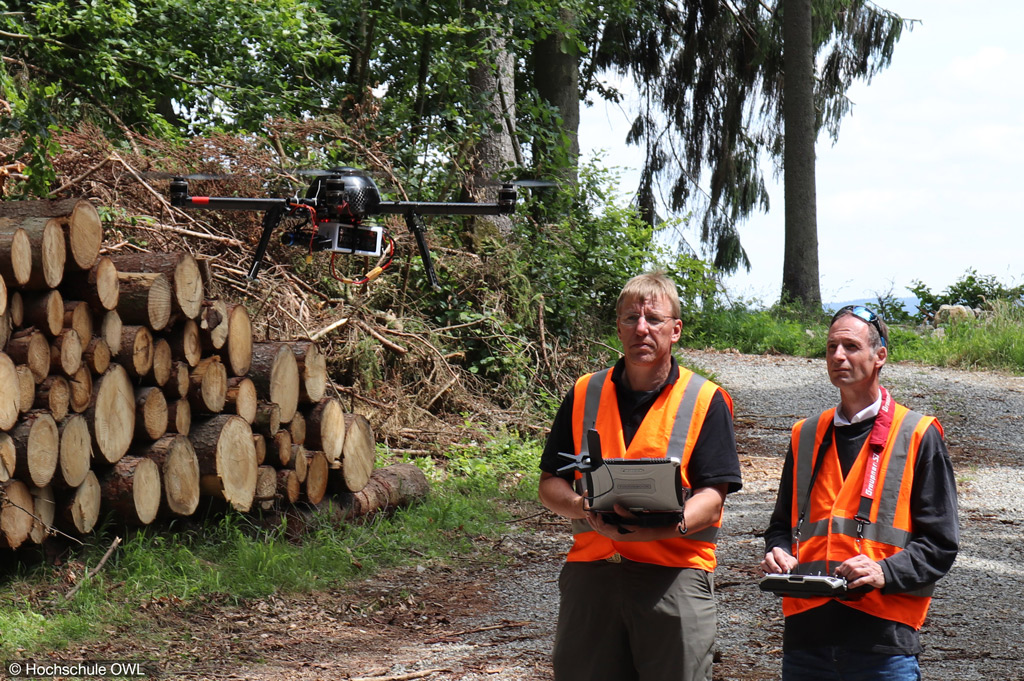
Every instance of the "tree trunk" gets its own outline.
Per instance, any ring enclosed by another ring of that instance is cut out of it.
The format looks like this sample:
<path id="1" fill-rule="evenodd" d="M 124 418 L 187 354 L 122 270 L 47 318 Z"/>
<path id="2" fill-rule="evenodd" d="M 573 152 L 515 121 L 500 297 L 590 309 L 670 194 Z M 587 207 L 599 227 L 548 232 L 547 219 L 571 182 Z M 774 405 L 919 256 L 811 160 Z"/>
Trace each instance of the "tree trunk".
<path id="1" fill-rule="evenodd" d="M 190 376 L 190 386 L 187 397 L 194 412 L 203 413 L 220 413 L 223 409 L 226 401 L 227 387 L 227 371 L 218 356 L 210 356 L 201 361 L 192 372 Z"/>
<path id="2" fill-rule="evenodd" d="M 267 462 L 279 468 L 293 468 L 291 460 L 293 451 L 290 432 L 285 429 L 280 429 L 271 436 L 267 451 Z"/>
<path id="3" fill-rule="evenodd" d="M 376 452 L 375 441 L 369 421 L 361 414 L 345 414 L 345 438 L 341 456 L 332 468 L 332 480 L 340 491 L 358 492 L 366 485 L 374 468 Z"/>
<path id="4" fill-rule="evenodd" d="M 62 376 L 48 376 L 38 387 L 35 393 L 35 399 L 33 403 L 33 408 L 48 411 L 56 422 L 62 420 L 68 413 L 70 401 L 70 389 L 67 379 Z"/>
<path id="5" fill-rule="evenodd" d="M 49 373 L 50 365 L 50 349 L 48 341 L 43 333 L 30 327 L 14 333 L 8 343 L 6 349 L 6 353 L 14 363 L 27 366 L 31 372 L 33 379 L 37 384 L 43 381 Z"/>
<path id="6" fill-rule="evenodd" d="M 300 402 L 316 404 L 322 400 L 326 391 L 327 375 L 326 357 L 315 342 L 305 341 L 298 341 L 293 344 L 293 350 L 295 354 L 301 380 L 300 387 Z"/>
<path id="7" fill-rule="evenodd" d="M 27 325 L 35 327 L 44 332 L 51 338 L 59 334 L 63 328 L 64 308 L 63 299 L 59 291 L 51 289 L 43 292 L 27 292 L 23 293 L 24 321 Z"/>
<path id="8" fill-rule="evenodd" d="M 146 376 L 147 382 L 153 384 L 161 388 L 167 384 L 171 377 L 173 367 L 172 352 L 169 342 L 164 338 L 159 338 L 154 340 L 153 349 L 153 361 L 150 370 Z"/>
<path id="9" fill-rule="evenodd" d="M 121 345 L 124 326 L 119 315 L 116 310 L 111 310 L 103 313 L 100 323 L 100 336 L 107 344 L 111 357 L 116 357 L 121 353 L 122 349 Z"/>
<path id="10" fill-rule="evenodd" d="M 118 272 L 120 295 L 117 310 L 123 322 L 129 324 L 145 325 L 155 331 L 160 331 L 168 326 L 171 317 L 172 297 L 171 286 L 164 274 L 148 272 Z"/>
<path id="11" fill-rule="evenodd" d="M 0 543 L 0 547 L 16 549 L 22 545 L 29 537 L 34 520 L 31 512 L 34 508 L 34 500 L 27 485 L 19 480 L 10 480 L 0 484 Z"/>
<path id="12" fill-rule="evenodd" d="M 253 344 L 251 319 L 245 306 L 240 304 L 227 306 L 227 338 L 221 352 L 230 372 L 234 376 L 244 376 L 249 372 L 252 360 Z"/>
<path id="13" fill-rule="evenodd" d="M 126 272 L 142 272 L 162 274 L 170 284 L 172 312 L 180 312 L 186 319 L 194 319 L 198 317 L 204 300 L 204 289 L 197 260 L 191 254 L 184 252 L 138 252 L 115 255 L 111 257 L 118 270 Z"/>
<path id="14" fill-rule="evenodd" d="M 249 377 L 234 377 L 227 380 L 226 404 L 232 408 L 235 413 L 243 418 L 250 424 L 254 422 L 258 407 L 258 397 L 255 385 Z"/>
<path id="15" fill-rule="evenodd" d="M 311 504 L 315 505 L 321 502 L 327 492 L 329 473 L 329 467 L 326 456 L 320 450 L 307 453 L 307 470 L 304 486 L 305 500 Z"/>
<path id="16" fill-rule="evenodd" d="M 21 399 L 20 382 L 17 369 L 14 362 L 7 354 L 0 352 L 0 430 L 5 431 L 14 426 L 21 410 Z"/>
<path id="17" fill-rule="evenodd" d="M 116 354 L 121 357 L 121 363 L 128 375 L 137 381 L 141 380 L 151 371 L 153 364 L 153 349 L 154 339 L 152 333 L 148 327 L 140 325 L 123 325 L 121 329 L 121 336 L 117 346 L 119 350 Z"/>
<path id="18" fill-rule="evenodd" d="M 397 508 L 406 507 L 417 501 L 424 499 L 429 493 L 429 484 L 424 473 L 414 464 L 396 464 L 375 470 L 363 489 L 346 496 L 343 501 L 344 514 L 347 519 L 366 515 L 375 512 L 384 512 Z"/>
<path id="19" fill-rule="evenodd" d="M 277 489 L 279 496 L 289 503 L 294 504 L 300 499 L 301 493 L 301 486 L 293 470 L 285 469 L 277 470 Z"/>
<path id="20" fill-rule="evenodd" d="M 83 351 L 82 342 L 78 332 L 71 328 L 62 330 L 53 340 L 50 346 L 50 371 L 59 372 L 68 377 L 74 376 L 82 366 L 82 355 Z"/>
<path id="21" fill-rule="evenodd" d="M 254 497 L 254 502 L 258 504 L 263 511 L 272 510 L 278 497 L 277 490 L 277 485 L 278 471 L 272 466 L 266 465 L 262 465 L 258 467 L 256 491 Z"/>
<path id="22" fill-rule="evenodd" d="M 191 441 L 184 434 L 167 435 L 152 443 L 143 447 L 133 448 L 132 454 L 147 457 L 158 465 L 161 477 L 163 494 L 163 509 L 176 516 L 191 516 L 198 507 L 200 496 L 200 476 L 198 459 Z"/>
<path id="23" fill-rule="evenodd" d="M 256 415 L 252 424 L 253 430 L 267 437 L 272 437 L 277 433 L 280 428 L 280 409 L 277 404 L 270 402 L 260 402 L 258 406 Z"/>
<path id="24" fill-rule="evenodd" d="M 15 367 L 18 383 L 18 395 L 19 413 L 27 413 L 32 407 L 35 399 L 35 378 L 30 368 L 26 365 L 19 364 Z"/>
<path id="25" fill-rule="evenodd" d="M 315 450 L 323 451 L 329 463 L 336 462 L 341 455 L 345 437 L 345 416 L 340 402 L 334 398 L 325 398 L 309 411 L 307 416 L 306 441 L 307 446 Z"/>
<path id="26" fill-rule="evenodd" d="M 187 397 L 190 386 L 191 372 L 189 364 L 185 361 L 173 361 L 170 377 L 166 384 L 163 387 L 166 396 L 170 399 L 179 399 Z"/>
<path id="27" fill-rule="evenodd" d="M 163 393 L 159 388 L 150 386 L 136 387 L 134 391 L 136 409 L 135 428 L 135 439 L 143 439 L 156 440 L 164 436 L 167 431 L 169 418 L 169 412 L 167 402 Z"/>
<path id="28" fill-rule="evenodd" d="M 94 334 L 93 311 L 86 302 L 79 300 L 73 300 L 63 299 L 64 312 L 63 327 L 74 329 L 78 335 L 82 344 L 85 345 L 93 338 Z"/>
<path id="29" fill-rule="evenodd" d="M 34 487 L 29 490 L 33 500 L 33 520 L 29 538 L 34 544 L 41 544 L 52 535 L 52 530 L 56 511 L 54 493 L 51 486 L 41 487 Z"/>
<path id="30" fill-rule="evenodd" d="M 93 376 L 88 367 L 83 365 L 78 370 L 74 375 L 69 378 L 70 398 L 70 406 L 71 410 L 77 413 L 85 412 L 88 408 L 90 403 L 93 389 Z"/>
<path id="31" fill-rule="evenodd" d="M 5 482 L 13 477 L 16 471 L 17 461 L 16 449 L 12 437 L 6 432 L 0 432 L 0 482 Z"/>
<path id="32" fill-rule="evenodd" d="M 266 342 L 254 344 L 250 376 L 253 380 L 261 397 L 268 398 L 280 407 L 280 420 L 286 423 L 291 420 L 297 409 L 300 379 L 295 355 L 288 343 Z"/>
<path id="33" fill-rule="evenodd" d="M 86 417 L 93 427 L 94 456 L 99 460 L 110 464 L 115 463 L 125 454 L 131 443 L 135 426 L 135 415 L 134 392 L 128 374 L 120 364 L 112 364 L 110 368 L 96 383 L 92 403 L 85 413 Z"/>
<path id="34" fill-rule="evenodd" d="M 59 438 L 59 465 L 58 470 L 59 482 L 71 488 L 77 487 L 83 483 L 89 470 L 92 459 L 92 440 L 88 423 L 84 416 L 80 414 L 71 414 L 58 424 Z"/>
<path id="35" fill-rule="evenodd" d="M 256 457 L 251 428 L 240 416 L 221 414 L 202 421 L 193 422 L 189 437 L 196 452 L 201 477 L 215 477 L 220 481 L 217 494 L 239 511 L 249 511 L 255 492 L 257 469 Z"/>
<path id="36" fill-rule="evenodd" d="M 16 454 L 16 463 L 15 468 L 17 477 L 38 487 L 46 486 L 52 481 L 58 464 L 60 436 L 56 423 L 50 414 L 44 411 L 36 411 L 27 413 L 14 427 L 10 432 Z"/>
<path id="37" fill-rule="evenodd" d="M 101 375 L 106 372 L 110 365 L 111 357 L 110 347 L 105 339 L 98 337 L 94 337 L 88 341 L 88 343 L 83 350 L 83 360 L 90 372 L 96 375 Z"/>
<path id="38" fill-rule="evenodd" d="M 788 0 L 783 10 L 784 60 L 785 77 L 783 103 L 785 140 L 784 159 L 785 219 L 785 243 L 781 300 L 800 304 L 807 313 L 816 314 L 821 312 L 816 215 L 815 159 L 816 119 L 814 96 L 815 75 L 811 0 Z"/>
<path id="39" fill-rule="evenodd" d="M 103 507 L 114 511 L 118 519 L 129 525 L 148 525 L 156 518 L 161 502 L 161 478 L 159 465 L 147 457 L 125 456 L 111 468 L 104 472 L 100 481 L 101 495 Z"/>
<path id="40" fill-rule="evenodd" d="M 66 250 L 69 256 L 67 264 L 81 270 L 87 270 L 92 267 L 99 255 L 103 237 L 102 221 L 96 208 L 88 199 L 45 199 L 41 200 L 6 202 L 0 204 L 0 217 L 32 217 L 55 218 L 60 224 L 64 233 Z"/>
<path id="41" fill-rule="evenodd" d="M 42 217 L 27 217 L 25 218 L 0 218 L 0 223 L 10 222 L 13 229 L 22 228 L 27 236 L 31 251 L 31 273 L 27 281 L 19 284 L 23 290 L 32 290 L 37 291 L 57 288 L 61 283 L 64 273 L 66 250 L 63 231 L 58 220 Z M 0 231 L 8 231 L 1 226 Z"/>
<path id="42" fill-rule="evenodd" d="M 28 285 L 32 272 L 32 246 L 26 231 L 10 221 L 5 219 L 0 219 L 0 273 L 5 281 L 20 286 Z"/>
<path id="43" fill-rule="evenodd" d="M 288 430 L 294 444 L 304 445 L 306 441 L 307 430 L 305 418 L 301 412 L 297 411 L 288 425 Z"/>
<path id="44" fill-rule="evenodd" d="M 534 145 L 537 156 L 536 160 L 547 167 L 557 158 L 557 151 L 566 155 L 563 180 L 576 184 L 579 153 L 578 133 L 580 121 L 579 54 L 575 49 L 565 49 L 571 43 L 562 31 L 554 30 L 535 42 L 533 49 L 534 81 L 540 98 L 557 110 L 561 119 L 562 130 L 568 142 L 568 147 L 563 150 L 548 148 L 542 140 L 535 140 Z M 563 7 L 558 10 L 560 23 L 570 27 L 577 22 L 573 10 Z"/>
<path id="45" fill-rule="evenodd" d="M 180 361 L 185 361 L 191 367 L 195 367 L 202 358 L 202 348 L 198 322 L 189 319 L 174 329 L 169 337 L 173 359 Z"/>
<path id="46" fill-rule="evenodd" d="M 117 309 L 120 292 L 120 284 L 117 269 L 112 260 L 106 256 L 100 256 L 90 269 L 81 272 L 69 271 L 65 273 L 62 287 L 66 290 L 74 293 L 73 298 L 84 300 L 96 311 L 109 311 Z"/>
<path id="47" fill-rule="evenodd" d="M 90 469 L 83 484 L 76 488 L 72 497 L 64 502 L 57 516 L 59 526 L 66 531 L 82 535 L 90 533 L 98 520 L 101 504 L 101 492 L 99 482 L 94 472 Z"/>
<path id="48" fill-rule="evenodd" d="M 168 430 L 182 435 L 188 435 L 191 428 L 191 406 L 187 398 L 182 398 L 168 403 Z"/>
<path id="49" fill-rule="evenodd" d="M 208 352 L 216 352 L 222 349 L 227 341 L 229 330 L 229 321 L 225 302 L 218 300 L 207 300 L 203 302 L 199 318 L 200 333 L 203 349 Z"/>

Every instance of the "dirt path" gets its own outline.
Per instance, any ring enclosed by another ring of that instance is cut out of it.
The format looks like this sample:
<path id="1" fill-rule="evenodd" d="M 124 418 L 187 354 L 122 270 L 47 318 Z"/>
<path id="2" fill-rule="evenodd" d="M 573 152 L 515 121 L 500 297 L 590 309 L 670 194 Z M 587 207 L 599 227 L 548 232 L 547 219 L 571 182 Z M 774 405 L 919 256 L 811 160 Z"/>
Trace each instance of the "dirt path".
<path id="1" fill-rule="evenodd" d="M 180 623 L 164 622 L 177 634 L 158 649 L 132 648 L 133 659 L 159 660 L 167 678 L 254 679 L 394 679 L 536 681 L 550 679 L 549 655 L 557 609 L 557 576 L 567 544 L 567 526 L 535 505 L 524 505 L 508 535 L 491 547 L 505 562 L 483 552 L 451 570 L 428 564 L 383 574 L 348 590 L 266 600 L 242 609 L 209 605 Z M 927 649 L 921 661 L 925 678 L 933 681 L 1024 680 L 1024 650 L 1020 643 L 1024 605 L 1024 486 L 1024 379 L 899 365 L 885 367 L 884 382 L 901 403 L 941 417 L 958 477 L 963 548 L 951 574 L 939 584 L 923 637 Z M 779 601 L 758 591 L 754 583 L 763 545 L 760 535 L 769 517 L 790 426 L 794 419 L 833 405 L 836 399 L 820 360 L 686 352 L 686 360 L 708 370 L 730 391 L 736 404 L 736 428 L 744 476 L 744 491 L 729 498 L 716 578 L 719 610 L 719 633 L 715 681 L 750 681 L 778 679 L 782 625 Z M 83 649 L 83 657 L 104 660 L 131 643 L 130 632 L 121 632 L 103 649 Z M 182 616 L 169 606 L 166 618 Z"/>

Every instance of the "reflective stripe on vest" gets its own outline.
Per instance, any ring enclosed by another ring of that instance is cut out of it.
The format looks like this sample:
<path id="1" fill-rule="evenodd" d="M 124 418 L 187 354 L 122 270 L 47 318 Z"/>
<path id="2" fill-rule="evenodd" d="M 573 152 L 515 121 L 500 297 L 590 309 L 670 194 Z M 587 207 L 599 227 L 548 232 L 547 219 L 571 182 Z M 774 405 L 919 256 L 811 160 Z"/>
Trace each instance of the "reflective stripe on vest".
<path id="1" fill-rule="evenodd" d="M 892 427 L 882 452 L 883 474 L 872 503 L 870 522 L 862 523 L 855 519 L 861 497 L 862 478 L 866 467 L 866 441 L 848 476 L 843 479 L 834 441 L 823 454 L 822 470 L 815 485 L 808 511 L 808 521 L 800 526 L 798 538 L 796 525 L 802 505 L 806 502 L 814 468 L 814 458 L 834 416 L 834 408 L 795 425 L 791 442 L 795 461 L 793 487 L 793 550 L 800 552 L 797 572 L 805 574 L 833 574 L 837 564 L 861 552 L 877 562 L 904 549 L 912 537 L 908 491 L 912 483 L 913 469 L 921 436 L 936 420 L 896 405 Z M 882 595 L 879 590 L 873 590 L 856 600 L 842 601 L 845 605 L 885 619 L 902 622 L 917 629 L 923 624 L 934 586 L 930 585 L 914 592 Z M 783 611 L 787 616 L 817 607 L 830 600 L 825 598 L 783 598 Z M 820 517 L 823 510 L 829 517 Z"/>
<path id="2" fill-rule="evenodd" d="M 650 542 L 615 542 L 595 533 L 585 519 L 572 520 L 574 545 L 568 557 L 570 561 L 600 560 L 618 554 L 632 560 L 681 567 L 697 567 L 708 570 L 714 570 L 714 547 L 721 522 L 682 537 Z M 679 402 L 672 415 L 671 428 L 664 441 L 637 442 L 650 431 L 642 425 L 634 439 L 638 446 L 658 449 L 661 456 L 680 456 L 683 485 L 689 487 L 685 471 L 692 445 L 687 446 L 691 428 L 696 425 L 698 433 L 712 396 L 722 389 L 700 376 L 680 367 L 680 378 L 656 399 L 648 414 L 652 419 L 667 416 L 659 412 L 672 399 L 678 397 Z M 587 447 L 586 438 L 581 435 L 604 420 L 606 431 L 601 433 L 605 458 L 618 458 L 617 452 L 622 445 L 621 421 L 617 413 L 617 401 L 614 384 L 611 380 L 611 368 L 579 379 L 575 398 L 581 398 L 580 386 L 586 381 L 582 391 L 583 403 L 581 409 L 574 408 L 574 437 L 577 454 Z M 606 397 L 605 408 L 615 412 L 614 425 L 610 414 L 601 414 L 602 397 Z M 731 400 L 723 389 L 722 394 L 731 408 Z M 700 423 L 694 424 L 694 416 L 699 413 Z M 620 442 L 611 442 L 613 434 Z M 628 450 L 637 449 L 632 442 Z"/>

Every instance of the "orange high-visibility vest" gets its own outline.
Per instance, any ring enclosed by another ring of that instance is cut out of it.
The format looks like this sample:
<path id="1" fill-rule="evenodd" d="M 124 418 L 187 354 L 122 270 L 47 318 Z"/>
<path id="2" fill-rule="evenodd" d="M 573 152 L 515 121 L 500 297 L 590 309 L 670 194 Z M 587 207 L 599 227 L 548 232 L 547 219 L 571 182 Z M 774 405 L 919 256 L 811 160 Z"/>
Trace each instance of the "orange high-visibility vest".
<path id="1" fill-rule="evenodd" d="M 837 564 L 862 553 L 876 562 L 898 553 L 909 543 L 913 531 L 910 498 L 919 447 L 925 431 L 934 423 L 942 434 L 941 426 L 935 418 L 922 415 L 894 403 L 893 419 L 881 456 L 868 523 L 857 520 L 869 457 L 867 440 L 844 481 L 834 439 L 829 445 L 807 502 L 816 456 L 834 418 L 835 408 L 823 412 L 817 418 L 800 421 L 792 428 L 793 476 L 792 512 L 793 536 L 792 552 L 801 561 L 794 572 L 805 574 L 833 574 Z M 933 585 L 914 592 L 882 594 L 881 590 L 874 589 L 859 598 L 840 601 L 845 605 L 884 619 L 904 623 L 918 630 L 925 621 Z M 783 597 L 783 612 L 786 617 L 824 605 L 829 599 L 824 597 L 804 598 Z M 797 528 L 798 520 L 804 504 L 808 505 L 803 523 Z"/>
<path id="2" fill-rule="evenodd" d="M 691 488 L 687 472 L 687 466 L 714 394 L 720 390 L 731 412 L 731 397 L 717 385 L 681 367 L 679 379 L 659 395 L 644 418 L 628 449 L 625 445 L 615 387 L 609 369 L 582 377 L 576 382 L 573 407 L 573 430 L 575 454 L 579 455 L 583 444 L 583 434 L 593 427 L 601 436 L 602 458 L 658 458 L 678 455 L 683 488 Z M 675 538 L 645 542 L 615 542 L 595 532 L 585 520 L 572 520 L 574 543 L 566 559 L 570 562 L 604 560 L 617 554 L 630 560 L 672 567 L 689 567 L 713 571 L 716 565 L 715 546 L 722 515 L 714 524 L 699 531 Z"/>

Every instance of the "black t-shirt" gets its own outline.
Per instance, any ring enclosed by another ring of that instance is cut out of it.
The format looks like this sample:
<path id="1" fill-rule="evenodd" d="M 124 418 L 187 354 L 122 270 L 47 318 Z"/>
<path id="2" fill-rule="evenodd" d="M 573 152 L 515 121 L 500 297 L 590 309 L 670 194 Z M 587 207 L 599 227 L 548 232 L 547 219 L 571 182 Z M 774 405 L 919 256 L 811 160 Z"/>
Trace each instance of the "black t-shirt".
<path id="1" fill-rule="evenodd" d="M 730 410 L 720 391 L 716 391 L 710 403 L 708 412 L 687 466 L 687 475 L 691 486 L 695 489 L 726 483 L 729 494 L 743 487 Z M 670 373 L 663 387 L 652 391 L 633 391 L 626 386 L 623 379 L 624 361 L 620 359 L 612 371 L 612 380 L 615 386 L 625 443 L 628 447 L 653 403 L 662 392 L 677 381 L 680 373 L 674 356 Z M 570 389 L 557 413 L 540 462 L 540 470 L 562 477 L 571 482 L 574 476 L 572 468 L 559 473 L 559 469 L 570 463 L 568 459 L 559 456 L 560 452 L 574 454 L 573 422 L 574 389 Z"/>
<path id="2" fill-rule="evenodd" d="M 941 433 L 933 423 L 924 433 L 918 453 L 911 491 L 911 513 L 914 529 L 910 543 L 901 551 L 881 563 L 886 582 L 882 594 L 913 591 L 936 581 L 948 572 L 959 550 L 959 529 L 954 472 Z M 841 601 L 831 600 L 824 605 L 786 618 L 783 645 L 786 650 L 836 646 L 890 655 L 918 655 L 922 650 L 919 632 L 907 625 L 873 616 L 845 605 Z M 791 447 L 785 461 L 775 508 L 765 535 L 766 552 L 777 546 L 791 552 L 792 465 L 793 459 Z M 834 433 L 836 448 L 844 476 L 848 474 L 873 426 L 874 418 L 854 424 L 836 427 Z"/>

